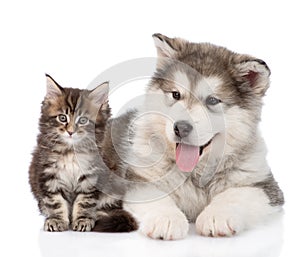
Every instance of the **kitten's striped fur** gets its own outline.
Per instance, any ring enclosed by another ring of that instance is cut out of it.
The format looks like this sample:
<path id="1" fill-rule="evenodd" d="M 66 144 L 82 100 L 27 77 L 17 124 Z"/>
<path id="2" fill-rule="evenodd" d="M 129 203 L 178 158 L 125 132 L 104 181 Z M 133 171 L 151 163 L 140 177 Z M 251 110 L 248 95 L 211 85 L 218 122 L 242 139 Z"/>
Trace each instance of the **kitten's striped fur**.
<path id="1" fill-rule="evenodd" d="M 40 211 L 46 218 L 44 226 L 45 231 L 64 231 L 70 228 L 76 231 L 83 231 L 128 232 L 137 228 L 135 221 L 129 214 L 122 209 L 122 202 L 120 201 L 123 190 L 120 186 L 116 186 L 111 179 L 110 173 L 99 154 L 101 150 L 99 146 L 102 141 L 107 121 L 110 116 L 110 110 L 107 99 L 108 93 L 108 83 L 104 83 L 91 91 L 71 88 L 62 88 L 47 74 L 47 93 L 43 102 L 39 124 L 40 133 L 37 140 L 37 146 L 34 151 L 29 173 L 29 180 L 33 194 L 37 200 Z M 105 185 L 107 190 L 102 190 Z"/>

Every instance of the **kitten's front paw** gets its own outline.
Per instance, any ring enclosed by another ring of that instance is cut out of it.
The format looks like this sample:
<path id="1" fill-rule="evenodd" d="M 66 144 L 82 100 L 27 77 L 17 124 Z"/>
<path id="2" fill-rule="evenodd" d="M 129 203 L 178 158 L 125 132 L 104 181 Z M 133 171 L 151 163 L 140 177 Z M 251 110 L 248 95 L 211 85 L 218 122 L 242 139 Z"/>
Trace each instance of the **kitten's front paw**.
<path id="1" fill-rule="evenodd" d="M 59 232 L 68 230 L 68 226 L 69 226 L 68 222 L 65 221 L 60 219 L 54 218 L 47 218 L 44 224 L 44 229 L 45 231 L 54 232 Z"/>
<path id="2" fill-rule="evenodd" d="M 239 232 L 243 229 L 243 223 L 241 219 L 237 214 L 235 210 L 229 208 L 211 205 L 206 207 L 203 211 L 198 217 L 196 221 L 196 229 L 199 234 L 205 236 L 220 237 L 231 236 Z"/>
<path id="3" fill-rule="evenodd" d="M 84 232 L 87 231 L 91 231 L 92 229 L 95 225 L 95 221 L 93 219 L 89 218 L 82 218 L 75 220 L 73 223 L 73 230 L 76 231 Z"/>
<path id="4" fill-rule="evenodd" d="M 187 235 L 189 227 L 187 219 L 183 213 L 160 213 L 162 214 L 156 213 L 149 213 L 145 218 L 141 225 L 141 229 L 142 233 L 149 237 L 153 239 L 173 240 L 182 239 Z"/>

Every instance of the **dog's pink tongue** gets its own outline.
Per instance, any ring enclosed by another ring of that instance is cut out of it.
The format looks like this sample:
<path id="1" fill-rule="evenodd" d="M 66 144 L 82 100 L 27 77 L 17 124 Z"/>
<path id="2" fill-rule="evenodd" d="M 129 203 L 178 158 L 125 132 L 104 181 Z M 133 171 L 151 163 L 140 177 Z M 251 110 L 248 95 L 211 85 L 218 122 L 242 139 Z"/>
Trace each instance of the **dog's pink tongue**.
<path id="1" fill-rule="evenodd" d="M 186 172 L 191 172 L 197 164 L 199 159 L 199 146 L 195 146 L 179 143 L 176 149 L 176 163 L 180 170 Z"/>

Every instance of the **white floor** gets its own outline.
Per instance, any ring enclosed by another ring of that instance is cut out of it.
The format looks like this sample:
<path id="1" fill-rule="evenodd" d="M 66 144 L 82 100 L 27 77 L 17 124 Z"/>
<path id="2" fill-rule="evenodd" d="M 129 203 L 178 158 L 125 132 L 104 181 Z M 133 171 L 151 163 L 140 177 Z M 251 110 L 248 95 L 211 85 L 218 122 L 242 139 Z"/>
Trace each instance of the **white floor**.
<path id="1" fill-rule="evenodd" d="M 276 220 L 267 226 L 264 226 L 252 231 L 244 233 L 239 236 L 233 238 L 217 239 L 200 237 L 195 234 L 194 226 L 191 226 L 189 235 L 186 239 L 178 241 L 157 241 L 146 238 L 137 232 L 128 234 L 110 234 L 80 233 L 72 232 L 52 234 L 52 233 L 40 232 L 38 237 L 40 250 L 41 250 L 42 256 L 49 257 L 55 256 L 59 257 L 74 256 L 90 256 L 88 257 L 99 256 L 112 257 L 119 256 L 168 257 L 168 256 L 189 257 L 199 256 L 204 257 L 219 257 L 223 256 L 238 257 L 279 257 L 281 251 L 283 240 L 283 232 L 280 220 Z"/>
<path id="2" fill-rule="evenodd" d="M 191 225 L 188 237 L 182 240 L 176 241 L 162 241 L 149 239 L 145 237 L 138 232 L 113 234 L 114 233 L 99 233 L 63 232 L 57 233 L 45 232 L 40 229 L 43 221 L 42 217 L 31 218 L 29 223 L 22 224 L 22 222 L 14 223 L 8 220 L 4 220 L 4 226 L 10 226 L 14 228 L 4 238 L 4 243 L 1 247 L 1 252 L 10 253 L 5 256 L 56 257 L 120 257 L 124 256 L 133 257 L 137 256 L 150 257 L 197 257 L 262 257 L 290 257 L 299 256 L 297 252 L 299 242 L 297 232 L 299 229 L 299 223 L 288 222 L 289 216 L 286 212 L 284 215 L 279 215 L 266 223 L 258 227 L 231 238 L 209 238 L 198 236 L 195 232 L 195 226 Z"/>

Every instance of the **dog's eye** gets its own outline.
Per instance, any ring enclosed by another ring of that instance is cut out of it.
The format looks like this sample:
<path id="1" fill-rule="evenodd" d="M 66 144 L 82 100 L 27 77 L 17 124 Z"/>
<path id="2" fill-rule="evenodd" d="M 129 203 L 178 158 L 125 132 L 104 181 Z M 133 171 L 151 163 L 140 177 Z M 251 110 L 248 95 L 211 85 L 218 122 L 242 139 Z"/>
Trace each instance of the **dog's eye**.
<path id="1" fill-rule="evenodd" d="M 176 100 L 180 100 L 181 96 L 179 92 L 175 91 L 173 92 L 172 93 L 172 97 Z"/>
<path id="2" fill-rule="evenodd" d="M 221 100 L 216 98 L 217 97 L 210 96 L 206 98 L 206 104 L 209 105 L 215 105 L 221 102 Z"/>
<path id="3" fill-rule="evenodd" d="M 62 123 L 66 123 L 67 121 L 68 120 L 66 115 L 62 114 L 61 114 L 57 116 L 57 120 Z"/>

